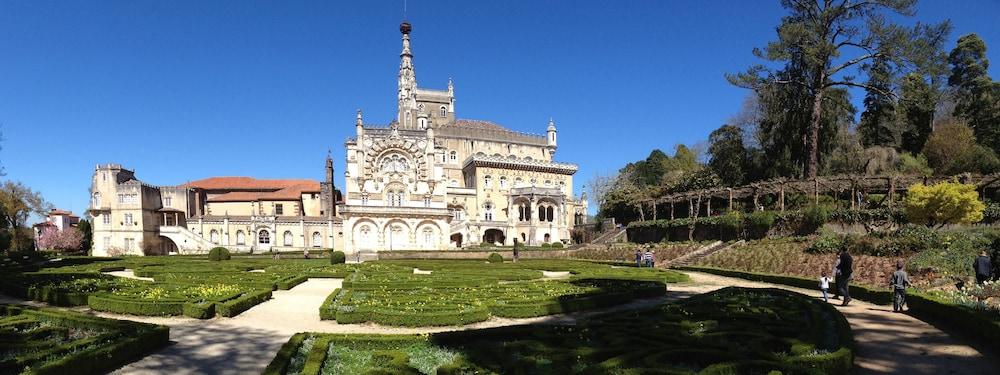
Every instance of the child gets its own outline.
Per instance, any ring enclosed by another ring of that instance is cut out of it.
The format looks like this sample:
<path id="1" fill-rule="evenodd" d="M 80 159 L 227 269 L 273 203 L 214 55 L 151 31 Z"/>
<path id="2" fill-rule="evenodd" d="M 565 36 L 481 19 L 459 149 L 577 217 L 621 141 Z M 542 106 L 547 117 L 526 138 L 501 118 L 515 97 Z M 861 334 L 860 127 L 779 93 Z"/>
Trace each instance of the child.
<path id="1" fill-rule="evenodd" d="M 828 295 L 829 285 L 831 280 L 828 276 L 828 272 L 822 270 L 820 280 L 819 278 L 820 283 L 820 287 L 824 301 L 824 302 L 828 302 Z"/>
<path id="2" fill-rule="evenodd" d="M 890 284 L 894 292 L 893 297 L 893 312 L 902 312 L 905 304 L 906 292 L 906 287 L 910 286 L 907 273 L 903 270 L 904 266 L 903 260 L 898 260 L 896 266 L 896 271 L 891 275 Z"/>

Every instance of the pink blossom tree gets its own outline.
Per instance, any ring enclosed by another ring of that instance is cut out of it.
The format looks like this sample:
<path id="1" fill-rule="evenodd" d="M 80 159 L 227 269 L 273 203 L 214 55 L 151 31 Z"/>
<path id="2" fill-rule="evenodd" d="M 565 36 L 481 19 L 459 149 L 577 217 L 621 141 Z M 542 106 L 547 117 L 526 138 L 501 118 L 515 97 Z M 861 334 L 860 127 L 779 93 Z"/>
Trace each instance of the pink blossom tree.
<path id="1" fill-rule="evenodd" d="M 39 248 L 44 250 L 67 251 L 76 251 L 80 249 L 83 241 L 83 234 L 75 228 L 68 228 L 61 231 L 54 228 L 48 228 L 43 230 L 39 236 L 38 243 Z"/>

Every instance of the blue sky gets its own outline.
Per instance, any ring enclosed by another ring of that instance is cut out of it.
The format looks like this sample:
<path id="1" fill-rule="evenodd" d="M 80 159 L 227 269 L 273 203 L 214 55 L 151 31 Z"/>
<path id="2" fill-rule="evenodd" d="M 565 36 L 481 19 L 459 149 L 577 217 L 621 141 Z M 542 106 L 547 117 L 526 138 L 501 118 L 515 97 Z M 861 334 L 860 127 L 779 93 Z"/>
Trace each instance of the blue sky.
<path id="1" fill-rule="evenodd" d="M 95 164 L 114 162 L 136 170 L 138 177 L 151 184 L 172 185 L 210 176 L 243 175 L 265 178 L 294 177 L 321 179 L 327 149 L 333 151 L 338 186 L 343 184 L 344 139 L 352 135 L 355 109 L 362 108 L 367 122 L 386 123 L 394 116 L 402 1 L 307 2 L 303 1 L 0 1 L 0 127 L 4 137 L 0 158 L 8 179 L 21 180 L 59 207 L 80 212 L 86 208 L 89 183 Z M 495 121 L 517 131 L 543 133 L 549 116 L 555 118 L 561 137 L 556 159 L 578 163 L 577 191 L 596 173 L 608 173 L 659 148 L 672 152 L 674 144 L 700 142 L 737 111 L 747 91 L 728 85 L 722 74 L 740 71 L 755 62 L 750 50 L 771 40 L 783 12 L 777 1 L 409 1 L 407 18 L 413 25 L 413 49 L 418 82 L 423 87 L 444 88 L 449 77 L 455 79 L 458 117 Z M 952 42 L 964 33 L 978 32 L 990 47 L 991 75 L 1000 79 L 1000 29 L 995 25 L 1000 6 L 997 0 L 922 1 L 915 16 L 904 23 L 953 21 Z"/>

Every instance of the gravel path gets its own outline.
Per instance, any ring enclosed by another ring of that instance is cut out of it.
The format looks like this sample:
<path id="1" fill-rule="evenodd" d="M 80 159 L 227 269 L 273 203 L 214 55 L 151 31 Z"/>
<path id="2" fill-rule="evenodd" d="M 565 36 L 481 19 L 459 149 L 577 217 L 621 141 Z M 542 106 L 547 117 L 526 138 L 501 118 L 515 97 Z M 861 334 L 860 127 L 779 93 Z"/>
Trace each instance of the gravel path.
<path id="1" fill-rule="evenodd" d="M 977 350 L 959 342 L 937 328 L 906 314 L 893 313 L 890 306 L 875 305 L 854 299 L 848 307 L 841 307 L 838 300 L 830 300 L 847 319 L 853 330 L 857 347 L 856 365 L 858 374 L 1000 374 L 1000 367 L 995 358 L 985 356 Z M 671 285 L 671 290 L 683 293 L 700 294 L 728 286 L 781 288 L 819 297 L 819 291 L 751 281 L 702 273 L 684 271 L 692 278 L 690 283 Z"/>

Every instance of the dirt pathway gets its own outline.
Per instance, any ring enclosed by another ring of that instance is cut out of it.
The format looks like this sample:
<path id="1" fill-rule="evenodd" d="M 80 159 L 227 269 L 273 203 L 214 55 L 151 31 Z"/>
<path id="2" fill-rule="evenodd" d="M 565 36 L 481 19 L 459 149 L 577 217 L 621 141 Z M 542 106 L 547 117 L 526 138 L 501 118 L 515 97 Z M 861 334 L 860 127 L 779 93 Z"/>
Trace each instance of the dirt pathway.
<path id="1" fill-rule="evenodd" d="M 840 301 L 830 300 L 848 320 L 854 333 L 857 346 L 856 366 L 859 374 L 1000 374 L 1000 368 L 995 359 L 987 357 L 972 347 L 962 344 L 937 328 L 906 314 L 893 313 L 890 306 L 882 306 L 854 300 L 846 307 L 839 306 Z M 671 286 L 671 290 L 684 293 L 700 294 L 728 286 L 781 288 L 819 297 L 819 290 L 810 290 L 695 272 L 686 272 L 691 278 L 691 282 Z"/>

